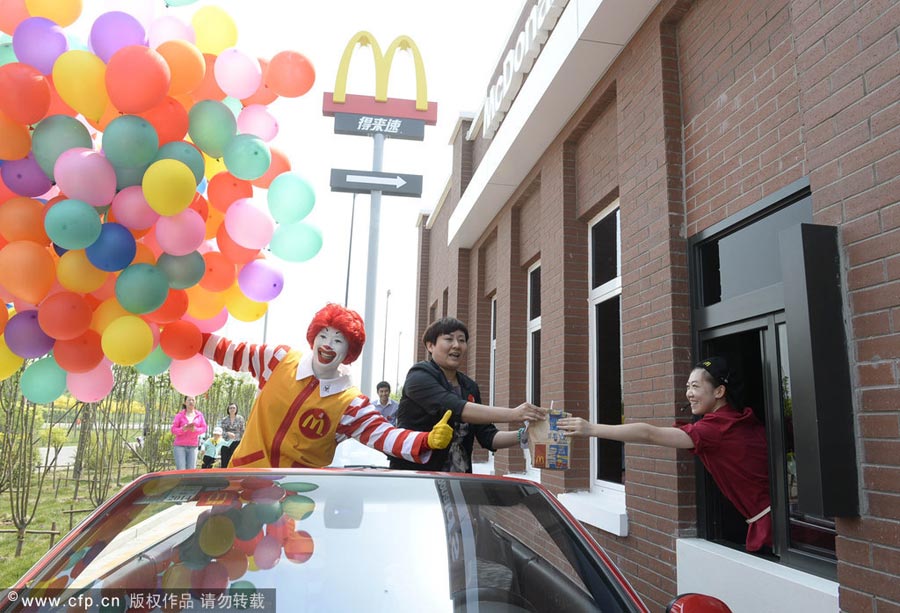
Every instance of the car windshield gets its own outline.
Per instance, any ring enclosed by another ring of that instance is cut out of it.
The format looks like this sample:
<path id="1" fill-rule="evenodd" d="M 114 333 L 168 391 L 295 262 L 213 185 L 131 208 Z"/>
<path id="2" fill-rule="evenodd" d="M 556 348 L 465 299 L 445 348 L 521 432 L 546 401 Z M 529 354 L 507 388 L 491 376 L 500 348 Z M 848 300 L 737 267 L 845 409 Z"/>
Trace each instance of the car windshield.
<path id="1" fill-rule="evenodd" d="M 19 593 L 18 606 L 25 607 L 26 595 L 81 595 L 96 602 L 101 595 L 126 599 L 125 604 L 109 601 L 112 609 L 145 608 L 150 598 L 179 598 L 167 608 L 208 608 L 203 605 L 239 595 L 247 608 L 272 611 L 459 611 L 463 610 L 550 611 L 632 611 L 635 605 L 591 546 L 552 505 L 543 490 L 526 481 L 379 471 L 317 471 L 280 473 L 224 471 L 152 475 L 135 481 L 97 515 L 86 520 L 64 546 L 39 564 L 40 570 Z"/>

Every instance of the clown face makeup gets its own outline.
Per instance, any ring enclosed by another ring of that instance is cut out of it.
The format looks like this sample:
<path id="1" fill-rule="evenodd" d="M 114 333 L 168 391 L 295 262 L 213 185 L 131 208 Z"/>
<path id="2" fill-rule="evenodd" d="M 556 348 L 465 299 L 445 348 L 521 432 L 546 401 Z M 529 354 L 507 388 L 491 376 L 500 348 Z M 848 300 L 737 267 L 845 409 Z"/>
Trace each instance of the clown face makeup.
<path id="1" fill-rule="evenodd" d="M 343 333 L 335 328 L 325 327 L 317 333 L 313 346 L 313 355 L 312 368 L 318 379 L 332 379 L 338 377 L 338 368 L 346 357 L 349 349 L 349 344 Z"/>

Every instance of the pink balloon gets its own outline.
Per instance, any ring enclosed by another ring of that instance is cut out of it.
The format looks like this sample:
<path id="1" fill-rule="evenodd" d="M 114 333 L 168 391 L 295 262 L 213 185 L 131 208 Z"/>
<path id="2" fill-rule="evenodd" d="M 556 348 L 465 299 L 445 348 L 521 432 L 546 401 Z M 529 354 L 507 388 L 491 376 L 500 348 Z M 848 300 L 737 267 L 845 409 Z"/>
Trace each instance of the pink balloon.
<path id="1" fill-rule="evenodd" d="M 155 49 L 163 43 L 172 40 L 184 40 L 193 43 L 197 42 L 195 32 L 192 26 L 186 23 L 174 15 L 167 15 L 155 19 L 150 25 L 148 35 L 150 47 Z"/>
<path id="2" fill-rule="evenodd" d="M 229 236 L 240 246 L 251 249 L 260 249 L 268 245 L 271 240 L 275 230 L 275 222 L 266 212 L 254 206 L 251 199 L 243 198 L 235 201 L 228 209 L 225 215 L 225 228 Z"/>
<path id="3" fill-rule="evenodd" d="M 115 171 L 111 163 L 102 154 L 87 148 L 71 148 L 61 154 L 54 165 L 54 176 L 60 189 L 68 198 L 81 200 L 96 207 L 109 205 L 116 193 L 116 178 Z"/>
<path id="4" fill-rule="evenodd" d="M 272 568 L 277 564 L 281 557 L 281 545 L 274 535 L 266 535 L 257 543 L 253 556 L 256 566 L 261 569 L 268 569 Z"/>
<path id="5" fill-rule="evenodd" d="M 136 185 L 124 188 L 112 199 L 112 214 L 119 223 L 132 230 L 142 230 L 150 228 L 161 216 L 149 206 L 143 194 L 142 186 Z"/>
<path id="6" fill-rule="evenodd" d="M 83 373 L 67 373 L 66 381 L 69 392 L 79 401 L 91 403 L 100 401 L 110 393 L 114 384 L 114 378 L 111 363 L 108 359 L 104 359 L 98 366 L 91 370 Z"/>
<path id="7" fill-rule="evenodd" d="M 237 120 L 238 132 L 246 134 L 252 134 L 267 142 L 272 140 L 277 134 L 279 129 L 279 125 L 275 117 L 271 114 L 266 106 L 258 104 L 252 104 L 243 108 L 240 113 Z"/>
<path id="8" fill-rule="evenodd" d="M 163 216 L 158 220 L 155 228 L 156 232 L 156 239 L 163 251 L 172 255 L 181 256 L 194 252 L 202 244 L 205 238 L 205 223 L 200 214 L 189 208 L 173 216 Z"/>
<path id="9" fill-rule="evenodd" d="M 267 302 L 277 297 L 283 289 L 284 278 L 283 273 L 268 260 L 258 259 L 249 262 L 241 269 L 238 275 L 239 288 L 246 297 L 257 302 Z"/>
<path id="10" fill-rule="evenodd" d="M 229 96 L 239 99 L 247 98 L 256 92 L 262 80 L 262 70 L 258 59 L 243 52 L 236 48 L 230 48 L 222 51 L 215 60 L 214 67 L 214 75 L 216 83 Z"/>
<path id="11" fill-rule="evenodd" d="M 195 324 L 201 333 L 212 333 L 218 331 L 227 323 L 229 315 L 227 308 L 223 307 L 221 311 L 215 316 L 213 318 L 202 320 L 194 318 L 187 314 L 184 314 L 181 319 Z"/>
<path id="12" fill-rule="evenodd" d="M 202 355 L 198 354 L 186 360 L 173 360 L 169 368 L 171 384 L 178 392 L 188 396 L 197 396 L 207 391 L 212 384 L 214 377 L 213 367 L 207 358 Z"/>

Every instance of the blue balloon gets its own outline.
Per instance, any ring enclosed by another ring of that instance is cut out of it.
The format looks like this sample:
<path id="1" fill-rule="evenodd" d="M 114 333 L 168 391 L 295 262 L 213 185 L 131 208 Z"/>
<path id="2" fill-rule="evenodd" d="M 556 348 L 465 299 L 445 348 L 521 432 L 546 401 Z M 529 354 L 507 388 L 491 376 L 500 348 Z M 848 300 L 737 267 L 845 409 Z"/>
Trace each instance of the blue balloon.
<path id="1" fill-rule="evenodd" d="M 128 229 L 117 223 L 109 222 L 102 225 L 100 235 L 94 243 L 85 249 L 87 258 L 96 268 L 109 272 L 123 270 L 131 263 L 136 254 L 136 243 L 134 237 Z"/>

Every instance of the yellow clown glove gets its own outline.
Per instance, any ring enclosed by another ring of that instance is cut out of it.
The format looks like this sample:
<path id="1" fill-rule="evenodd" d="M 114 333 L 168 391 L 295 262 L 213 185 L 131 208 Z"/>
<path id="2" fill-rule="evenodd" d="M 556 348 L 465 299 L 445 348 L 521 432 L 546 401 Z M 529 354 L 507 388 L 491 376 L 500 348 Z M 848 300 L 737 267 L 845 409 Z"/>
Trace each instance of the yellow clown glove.
<path id="1" fill-rule="evenodd" d="M 444 449 L 450 444 L 453 434 L 453 428 L 447 424 L 452 414 L 452 410 L 447 410 L 443 417 L 432 429 L 429 433 L 427 439 L 427 444 L 430 449 Z"/>

